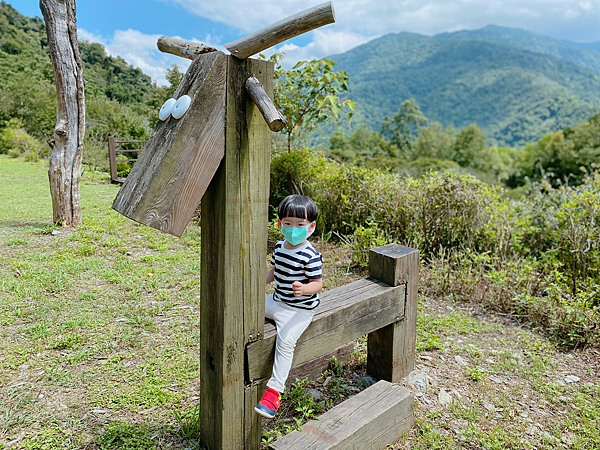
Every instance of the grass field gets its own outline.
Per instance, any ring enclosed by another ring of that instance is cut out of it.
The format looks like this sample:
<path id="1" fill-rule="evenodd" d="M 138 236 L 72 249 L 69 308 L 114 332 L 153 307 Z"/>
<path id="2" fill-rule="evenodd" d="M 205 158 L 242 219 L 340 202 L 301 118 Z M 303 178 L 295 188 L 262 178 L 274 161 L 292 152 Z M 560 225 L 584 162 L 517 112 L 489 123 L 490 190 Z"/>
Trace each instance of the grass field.
<path id="1" fill-rule="evenodd" d="M 134 223 L 109 208 L 119 187 L 87 176 L 81 187 L 83 225 L 75 229 L 58 229 L 52 225 L 50 196 L 45 166 L 0 157 L 0 449 L 141 449 L 198 448 L 197 422 L 198 380 L 200 237 L 198 226 L 192 223 L 180 239 Z M 436 298 L 427 292 L 432 277 L 439 276 L 422 266 L 415 374 L 426 381 L 417 390 L 414 376 L 404 383 L 416 392 L 416 427 L 390 449 L 600 449 L 600 368 L 598 348 L 564 352 L 534 330 L 523 329 L 510 318 L 494 317 L 473 304 L 456 304 L 452 297 Z M 318 382 L 300 382 L 286 394 L 281 412 L 274 420 L 265 422 L 265 443 L 310 418 L 363 388 L 361 377 L 365 375 L 364 342 L 359 341 L 354 359 L 347 365 L 334 365 Z M 343 284 L 364 275 L 350 270 L 349 250 L 317 240 L 316 245 L 324 253 L 326 289 Z M 321 401 L 314 401 L 305 393 L 310 387 L 324 393 Z"/>

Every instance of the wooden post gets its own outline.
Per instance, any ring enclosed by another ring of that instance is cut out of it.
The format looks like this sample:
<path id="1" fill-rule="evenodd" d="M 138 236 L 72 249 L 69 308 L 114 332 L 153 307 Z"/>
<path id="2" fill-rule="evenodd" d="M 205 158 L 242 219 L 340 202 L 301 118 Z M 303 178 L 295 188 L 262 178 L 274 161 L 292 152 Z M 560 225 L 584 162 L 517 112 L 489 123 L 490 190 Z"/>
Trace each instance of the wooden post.
<path id="1" fill-rule="evenodd" d="M 414 368 L 418 282 L 419 276 L 419 250 L 396 244 L 389 244 L 384 246 L 371 249 L 369 256 L 369 268 L 370 276 L 392 286 L 405 285 L 405 300 L 404 315 L 402 319 L 394 323 L 369 334 L 368 339 L 367 372 L 376 378 L 393 382 L 397 382 L 410 373 Z"/>
<path id="2" fill-rule="evenodd" d="M 227 56 L 227 68 L 225 154 L 202 199 L 201 297 L 200 388 L 201 444 L 204 448 L 229 450 L 258 449 L 260 445 L 260 419 L 253 409 L 261 394 L 259 384 L 245 388 L 245 347 L 247 343 L 262 338 L 264 331 L 264 311 L 268 216 L 269 172 L 271 133 L 261 114 L 244 89 L 244 82 L 253 74 L 260 80 L 268 94 L 273 95 L 274 64 L 266 61 L 242 60 Z"/>
<path id="3" fill-rule="evenodd" d="M 109 161 L 111 180 L 113 182 L 117 182 L 118 178 L 117 168 L 116 151 L 115 140 L 113 136 L 109 136 L 108 140 L 109 154 Z"/>

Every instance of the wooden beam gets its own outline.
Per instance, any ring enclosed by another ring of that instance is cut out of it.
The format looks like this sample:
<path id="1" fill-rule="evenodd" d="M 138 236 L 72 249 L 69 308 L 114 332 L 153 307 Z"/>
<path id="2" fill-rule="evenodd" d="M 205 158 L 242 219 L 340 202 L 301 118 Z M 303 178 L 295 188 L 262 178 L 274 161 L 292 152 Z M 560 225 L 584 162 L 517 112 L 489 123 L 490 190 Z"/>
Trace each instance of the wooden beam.
<path id="1" fill-rule="evenodd" d="M 226 93 L 222 107 L 226 111 L 225 134 L 225 154 L 202 200 L 201 237 L 200 368 L 200 447 L 220 450 L 258 450 L 260 445 L 260 421 L 253 409 L 262 394 L 260 385 L 245 386 L 244 350 L 247 343 L 262 336 L 264 324 L 265 285 L 268 219 L 269 169 L 271 133 L 257 108 L 245 93 L 243 86 L 248 77 L 257 72 L 267 92 L 273 89 L 273 63 L 251 59 L 241 60 L 226 55 L 227 71 Z M 192 64 L 215 53 L 200 56 Z"/>
<path id="2" fill-rule="evenodd" d="M 168 53 L 188 59 L 193 60 L 199 55 L 201 54 L 218 51 L 216 49 L 200 43 L 191 42 L 176 38 L 161 36 L 157 42 L 157 47 L 161 52 Z"/>
<path id="3" fill-rule="evenodd" d="M 277 132 L 282 130 L 285 125 L 285 121 L 281 113 L 277 109 L 270 98 L 265 92 L 263 87 L 256 77 L 252 76 L 246 80 L 245 87 L 246 91 L 259 109 L 271 131 Z"/>
<path id="4" fill-rule="evenodd" d="M 170 118 L 159 122 L 113 203 L 113 208 L 118 212 L 138 222 L 178 236 L 182 234 L 195 211 L 224 154 L 225 140 L 225 111 L 227 66 L 228 56 L 221 52 L 212 52 L 200 56 L 192 62 L 175 93 L 174 98 L 187 94 L 192 100 L 189 110 L 181 119 Z"/>
<path id="5" fill-rule="evenodd" d="M 347 362 L 353 355 L 355 344 L 355 342 L 351 342 L 306 362 L 300 364 L 292 368 L 286 381 L 286 388 L 289 388 L 294 383 L 296 379 L 302 380 L 306 379 L 310 381 L 314 381 L 318 379 L 329 366 L 333 356 L 340 362 Z"/>
<path id="6" fill-rule="evenodd" d="M 321 304 L 312 322 L 300 338 L 295 348 L 293 366 L 310 360 L 366 334 L 400 320 L 404 315 L 404 286 L 393 287 L 373 279 L 366 278 L 321 294 Z M 248 370 L 246 382 L 270 376 L 272 370 L 276 335 L 275 327 L 270 322 L 265 327 L 264 339 L 248 344 L 246 350 L 246 359 Z"/>
<path id="7" fill-rule="evenodd" d="M 301 431 L 295 431 L 277 440 L 268 447 L 272 450 L 342 450 L 346 449 L 379 450 L 386 448 L 387 444 L 393 444 L 414 425 L 414 396 L 409 390 L 401 386 L 384 381 L 380 381 L 323 414 L 316 420 L 311 420 L 301 427 Z"/>
<path id="8" fill-rule="evenodd" d="M 225 48 L 238 58 L 244 59 L 289 39 L 325 25 L 335 22 L 335 15 L 332 2 L 327 2 L 296 14 L 279 21 L 250 35 L 230 43 L 225 44 Z"/>
<path id="9" fill-rule="evenodd" d="M 402 320 L 370 333 L 368 339 L 367 372 L 375 378 L 394 382 L 398 382 L 414 369 L 416 330 L 417 299 L 419 272 L 419 250 L 396 244 L 389 244 L 384 246 L 371 249 L 369 256 L 369 270 L 372 277 L 395 286 L 405 286 L 405 313 Z"/>

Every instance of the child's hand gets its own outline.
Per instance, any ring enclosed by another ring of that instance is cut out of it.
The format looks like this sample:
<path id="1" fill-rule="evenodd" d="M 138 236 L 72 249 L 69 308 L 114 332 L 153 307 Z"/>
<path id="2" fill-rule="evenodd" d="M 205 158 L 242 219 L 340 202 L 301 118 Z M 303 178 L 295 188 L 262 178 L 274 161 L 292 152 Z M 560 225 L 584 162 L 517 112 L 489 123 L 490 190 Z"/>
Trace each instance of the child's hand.
<path id="1" fill-rule="evenodd" d="M 304 289 L 304 285 L 299 281 L 295 281 L 292 285 L 295 297 L 299 297 L 303 295 Z"/>

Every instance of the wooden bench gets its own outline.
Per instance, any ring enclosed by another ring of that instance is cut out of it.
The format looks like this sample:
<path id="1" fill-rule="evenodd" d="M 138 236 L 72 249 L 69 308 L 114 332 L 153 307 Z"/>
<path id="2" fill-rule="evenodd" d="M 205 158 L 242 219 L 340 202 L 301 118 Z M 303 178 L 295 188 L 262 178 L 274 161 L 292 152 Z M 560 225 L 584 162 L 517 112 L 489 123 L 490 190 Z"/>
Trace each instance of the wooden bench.
<path id="1" fill-rule="evenodd" d="M 372 450 L 381 450 L 388 444 L 396 441 L 413 426 L 414 398 L 409 390 L 401 386 L 384 381 L 380 381 L 328 411 L 315 420 L 310 421 L 301 427 L 301 431 L 295 431 L 279 439 L 268 447 L 272 450 L 343 450 L 349 449 Z"/>
<path id="2" fill-rule="evenodd" d="M 303 363 L 335 349 L 353 340 L 377 330 L 404 318 L 405 302 L 405 285 L 391 286 L 372 278 L 366 278 L 320 294 L 321 302 L 312 322 L 300 338 L 295 349 L 293 366 Z M 246 351 L 248 362 L 248 382 L 270 376 L 273 366 L 276 337 L 276 327 L 271 321 L 266 321 L 264 339 L 248 344 Z"/>
<path id="3" fill-rule="evenodd" d="M 412 371 L 414 366 L 414 353 L 416 310 L 416 294 L 418 275 L 418 251 L 401 245 L 391 244 L 371 250 L 369 268 L 371 277 L 321 293 L 321 303 L 312 322 L 297 343 L 292 367 L 313 360 L 321 355 L 335 350 L 351 341 L 367 335 L 369 340 L 367 362 L 368 372 L 377 378 L 395 382 Z M 271 375 L 275 351 L 276 329 L 272 322 L 266 321 L 263 339 L 246 344 L 246 385 Z"/>

